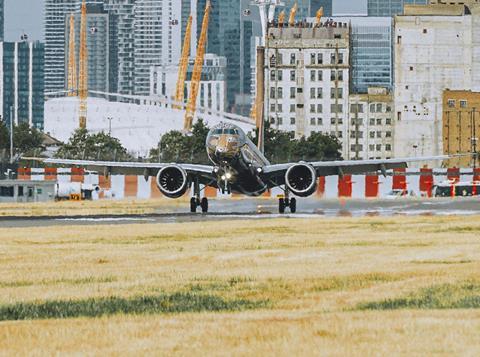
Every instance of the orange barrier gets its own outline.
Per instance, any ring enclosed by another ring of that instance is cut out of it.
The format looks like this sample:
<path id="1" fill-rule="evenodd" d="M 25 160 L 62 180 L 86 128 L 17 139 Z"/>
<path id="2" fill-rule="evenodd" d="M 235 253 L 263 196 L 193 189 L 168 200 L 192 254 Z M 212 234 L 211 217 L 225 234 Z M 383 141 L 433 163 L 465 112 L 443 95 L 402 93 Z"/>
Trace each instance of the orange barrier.
<path id="1" fill-rule="evenodd" d="M 434 184 L 433 169 L 423 168 L 421 169 L 420 170 L 421 174 L 420 179 L 420 191 L 426 193 L 428 197 L 432 197 L 432 188 Z"/>
<path id="2" fill-rule="evenodd" d="M 404 168 L 400 168 L 398 169 L 394 169 L 394 173 L 393 180 L 392 189 L 395 190 L 407 190 L 407 186 L 406 175 L 405 176 L 406 169 Z"/>
<path id="3" fill-rule="evenodd" d="M 138 176 L 131 175 L 127 175 L 126 177 L 125 175 L 125 180 L 124 197 L 137 197 L 138 189 Z"/>
<path id="4" fill-rule="evenodd" d="M 316 193 L 318 197 L 323 197 L 325 193 L 325 190 L 326 180 L 324 176 L 320 176 L 318 179 L 318 184 L 317 191 Z"/>
<path id="5" fill-rule="evenodd" d="M 31 180 L 31 168 L 19 168 L 18 171 L 17 176 L 19 180 Z"/>
<path id="6" fill-rule="evenodd" d="M 348 198 L 352 197 L 352 176 L 350 175 L 346 175 L 342 177 L 339 177 L 338 186 L 338 197 L 343 197 Z"/>
<path id="7" fill-rule="evenodd" d="M 84 169 L 82 168 L 71 168 L 71 182 L 77 182 L 84 183 Z"/>
<path id="8" fill-rule="evenodd" d="M 45 168 L 44 171 L 44 179 L 47 181 L 56 181 L 57 179 L 57 169 L 55 168 Z"/>
<path id="9" fill-rule="evenodd" d="M 369 175 L 365 177 L 365 197 L 368 198 L 377 198 L 379 194 L 379 179 L 378 175 Z"/>
<path id="10" fill-rule="evenodd" d="M 447 171 L 447 178 L 454 183 L 456 183 L 460 181 L 460 170 L 461 169 L 453 167 L 455 168 L 448 168 Z"/>

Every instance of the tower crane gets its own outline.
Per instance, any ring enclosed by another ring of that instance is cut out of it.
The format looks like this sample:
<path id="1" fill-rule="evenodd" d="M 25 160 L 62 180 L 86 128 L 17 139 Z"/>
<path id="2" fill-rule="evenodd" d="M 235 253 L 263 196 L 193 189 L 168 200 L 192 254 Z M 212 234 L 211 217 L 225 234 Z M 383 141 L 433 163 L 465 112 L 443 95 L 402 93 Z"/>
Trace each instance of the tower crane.
<path id="1" fill-rule="evenodd" d="M 193 18 L 190 14 L 187 24 L 186 28 L 184 41 L 183 46 L 179 67 L 178 77 L 175 96 L 175 101 L 179 103 L 183 103 L 184 99 L 184 91 L 185 83 L 188 67 L 188 61 L 190 53 L 191 34 L 191 30 Z M 177 105 L 173 108 L 180 109 Z"/>
<path id="2" fill-rule="evenodd" d="M 77 96 L 78 85 L 77 80 L 77 66 L 76 59 L 75 36 L 75 25 L 74 14 L 72 13 L 70 17 L 69 38 L 69 46 L 68 69 L 68 79 L 67 96 Z"/>
<path id="3" fill-rule="evenodd" d="M 295 24 L 295 19 L 296 13 L 298 9 L 298 6 L 296 2 L 295 3 L 290 12 L 289 21 L 289 26 L 294 26 Z"/>
<path id="4" fill-rule="evenodd" d="M 87 38 L 87 11 L 86 4 L 85 0 L 83 0 L 81 10 L 80 40 L 79 59 L 79 84 L 78 93 L 80 102 L 79 107 L 79 127 L 85 129 L 87 122 L 87 108 L 88 86 L 88 61 Z"/>
<path id="5" fill-rule="evenodd" d="M 190 132 L 192 127 L 195 112 L 196 102 L 198 95 L 198 93 L 203 65 L 207 35 L 211 5 L 210 0 L 208 0 L 205 8 L 200 38 L 198 43 L 197 52 L 194 65 L 191 82 L 191 86 L 189 99 L 187 105 L 185 117 L 184 122 L 184 132 Z"/>
<path id="6" fill-rule="evenodd" d="M 316 14 L 316 26 L 320 26 L 322 17 L 323 17 L 324 11 L 323 12 L 323 7 L 320 7 Z"/>

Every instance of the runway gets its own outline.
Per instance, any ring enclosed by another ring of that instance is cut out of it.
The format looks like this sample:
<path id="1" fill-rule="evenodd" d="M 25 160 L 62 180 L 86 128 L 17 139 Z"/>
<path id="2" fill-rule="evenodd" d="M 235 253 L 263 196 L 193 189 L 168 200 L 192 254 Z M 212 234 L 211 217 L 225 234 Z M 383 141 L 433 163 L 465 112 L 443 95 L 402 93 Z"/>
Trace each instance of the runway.
<path id="1" fill-rule="evenodd" d="M 163 205 L 155 210 L 152 214 L 76 216 L 47 216 L 25 217 L 0 217 L 0 228 L 65 226 L 72 225 L 79 226 L 123 224 L 166 223 L 199 222 L 210 221 L 285 218 L 304 218 L 319 219 L 323 217 L 334 218 L 332 217 L 393 216 L 458 215 L 465 216 L 480 215 L 480 198 L 448 198 L 444 199 L 408 199 L 386 200 L 332 200 L 298 199 L 298 210 L 296 214 L 278 214 L 277 200 L 253 199 L 231 200 L 210 200 L 210 211 L 207 215 L 199 213 L 195 214 L 187 213 L 189 208 L 187 203 L 183 205 Z"/>

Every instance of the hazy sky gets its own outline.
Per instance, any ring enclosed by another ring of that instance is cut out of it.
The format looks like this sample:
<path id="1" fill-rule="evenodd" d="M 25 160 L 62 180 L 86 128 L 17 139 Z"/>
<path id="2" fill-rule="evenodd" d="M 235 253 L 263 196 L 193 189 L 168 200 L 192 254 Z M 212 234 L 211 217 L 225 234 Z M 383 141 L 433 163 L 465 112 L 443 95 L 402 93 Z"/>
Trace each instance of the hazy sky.
<path id="1" fill-rule="evenodd" d="M 7 41 L 14 41 L 19 39 L 23 32 L 27 33 L 32 40 L 43 40 L 43 8 L 44 0 L 5 0 L 5 37 Z M 366 0 L 334 0 L 334 13 L 366 13 Z"/>

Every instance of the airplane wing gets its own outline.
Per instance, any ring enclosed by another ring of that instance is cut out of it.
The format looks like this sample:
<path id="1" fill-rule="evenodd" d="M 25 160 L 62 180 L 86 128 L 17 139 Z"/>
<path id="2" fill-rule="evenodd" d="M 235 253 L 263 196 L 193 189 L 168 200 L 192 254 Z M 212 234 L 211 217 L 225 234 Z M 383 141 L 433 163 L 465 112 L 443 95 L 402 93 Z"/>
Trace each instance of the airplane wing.
<path id="1" fill-rule="evenodd" d="M 24 158 L 30 160 L 40 161 L 46 164 L 73 167 L 81 167 L 91 171 L 95 171 L 102 173 L 106 176 L 119 174 L 120 175 L 143 175 L 146 179 L 150 176 L 156 176 L 159 170 L 170 165 L 175 165 L 184 169 L 190 177 L 198 177 L 201 183 L 208 184 L 216 178 L 213 171 L 215 167 L 206 165 L 185 164 L 165 163 L 128 162 L 100 161 L 79 160 L 59 159 L 40 159 Z"/>
<path id="2" fill-rule="evenodd" d="M 287 171 L 291 166 L 302 163 L 310 165 L 314 168 L 318 176 L 347 175 L 355 174 L 378 173 L 385 175 L 387 170 L 403 168 L 407 168 L 409 163 L 447 160 L 453 156 L 443 155 L 445 156 L 439 156 L 412 158 L 391 159 L 379 160 L 338 161 L 305 162 L 270 165 L 263 168 L 263 173 L 265 177 L 269 179 L 273 186 L 284 184 L 284 178 Z"/>

